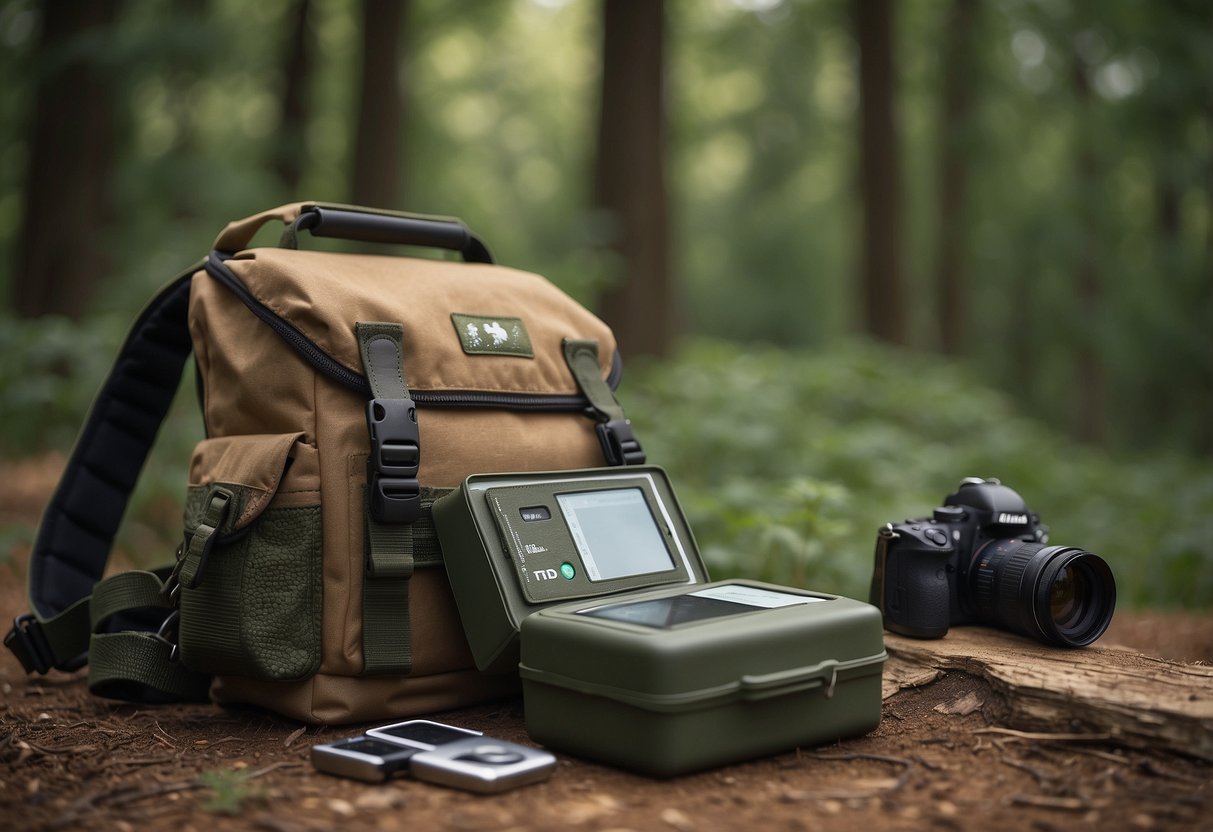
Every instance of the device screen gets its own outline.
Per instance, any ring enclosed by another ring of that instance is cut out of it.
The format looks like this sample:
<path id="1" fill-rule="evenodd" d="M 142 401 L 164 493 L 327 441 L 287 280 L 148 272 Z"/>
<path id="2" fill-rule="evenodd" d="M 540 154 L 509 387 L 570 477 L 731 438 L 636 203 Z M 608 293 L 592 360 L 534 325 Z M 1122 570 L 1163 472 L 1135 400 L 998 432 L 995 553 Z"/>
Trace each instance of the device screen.
<path id="1" fill-rule="evenodd" d="M 416 721 L 378 729 L 378 733 L 433 746 L 441 745 L 449 742 L 468 738 L 471 732 L 436 723 L 423 721 Z"/>
<path id="2" fill-rule="evenodd" d="M 659 629 L 667 629 L 682 624 L 754 612 L 759 610 L 821 603 L 827 598 L 772 591 L 767 589 L 735 584 L 725 584 L 689 593 L 646 600 L 613 604 L 577 611 L 578 615 L 621 621 Z"/>
<path id="3" fill-rule="evenodd" d="M 401 746 L 385 741 L 364 737 L 360 737 L 335 744 L 333 746 L 348 751 L 382 757 L 399 753 L 403 750 Z"/>
<path id="4" fill-rule="evenodd" d="M 753 607 L 722 600 L 685 595 L 606 606 L 578 612 L 583 615 L 626 622 L 660 629 L 664 629 L 690 622 L 755 611 Z"/>
<path id="5" fill-rule="evenodd" d="M 557 499 L 585 568 L 590 581 L 607 580 L 674 569 L 673 561 L 641 490 L 637 487 L 558 494 Z"/>

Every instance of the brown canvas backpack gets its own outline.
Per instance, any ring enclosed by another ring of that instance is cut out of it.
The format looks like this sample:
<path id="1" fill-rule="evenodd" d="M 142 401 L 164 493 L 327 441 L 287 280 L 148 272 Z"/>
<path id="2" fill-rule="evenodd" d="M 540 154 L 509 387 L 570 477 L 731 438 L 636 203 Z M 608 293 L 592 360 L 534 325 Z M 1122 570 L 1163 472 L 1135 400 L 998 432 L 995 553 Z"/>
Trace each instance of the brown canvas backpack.
<path id="1" fill-rule="evenodd" d="M 494 265 L 486 247 L 457 220 L 301 202 L 228 224 L 206 259 L 168 284 L 140 314 L 89 414 L 39 529 L 28 570 L 32 612 L 20 617 L 4 641 L 31 673 L 89 665 L 89 688 L 103 696 L 140 701 L 199 699 L 257 704 L 307 722 L 339 723 L 411 715 L 482 701 L 514 690 L 515 675 L 486 675 L 475 670 L 449 588 L 429 510 L 434 499 L 472 473 L 561 469 L 644 462 L 643 454 L 613 394 L 622 366 L 608 326 L 540 276 Z M 206 433 L 191 459 L 183 539 L 175 562 L 164 570 L 124 572 L 100 581 L 125 505 L 192 351 Z M 299 250 L 303 230 L 319 236 L 444 248 L 461 253 L 464 261 Z M 256 231 L 273 219 L 286 224 L 278 247 L 247 248 Z"/>

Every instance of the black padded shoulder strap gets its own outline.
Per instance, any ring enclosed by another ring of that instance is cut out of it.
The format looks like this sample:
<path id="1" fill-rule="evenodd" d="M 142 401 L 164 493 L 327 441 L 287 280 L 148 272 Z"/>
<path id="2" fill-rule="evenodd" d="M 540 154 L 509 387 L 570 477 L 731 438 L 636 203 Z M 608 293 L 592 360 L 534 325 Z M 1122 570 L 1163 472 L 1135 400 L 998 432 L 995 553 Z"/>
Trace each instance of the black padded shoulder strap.
<path id="1" fill-rule="evenodd" d="M 33 613 L 19 617 L 4 642 L 30 671 L 46 672 L 50 667 L 72 670 L 85 663 L 89 632 L 87 614 L 80 612 L 104 571 L 112 543 L 145 460 L 176 393 L 191 346 L 187 322 L 191 276 L 203 266 L 198 264 L 182 272 L 152 298 L 135 321 L 107 378 L 96 397 L 49 505 L 45 509 L 30 557 L 28 591 Z"/>

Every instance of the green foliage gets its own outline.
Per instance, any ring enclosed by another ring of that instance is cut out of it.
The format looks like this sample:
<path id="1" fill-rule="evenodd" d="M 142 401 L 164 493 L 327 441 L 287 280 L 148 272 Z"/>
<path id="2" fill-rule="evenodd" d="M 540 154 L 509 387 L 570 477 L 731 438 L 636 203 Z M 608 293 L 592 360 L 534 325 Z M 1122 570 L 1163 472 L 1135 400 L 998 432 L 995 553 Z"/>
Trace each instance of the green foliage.
<path id="1" fill-rule="evenodd" d="M 1202 2 L 978 3 L 972 40 L 978 66 L 965 75 L 972 107 L 957 141 L 968 170 L 965 217 L 955 228 L 938 228 L 943 81 L 955 75 L 942 46 L 952 3 L 895 3 L 894 57 L 903 171 L 907 310 L 916 346 L 936 345 L 940 323 L 934 274 L 941 239 L 954 234 L 963 240 L 970 313 L 941 325 L 964 332 L 970 358 L 982 362 L 992 383 L 1015 393 L 1025 411 L 1065 431 L 1078 422 L 1077 366 L 1087 350 L 1099 357 L 1112 445 L 1208 449 L 1213 352 L 1207 348 L 1213 203 L 1207 186 L 1213 166 L 1213 30 Z M 682 289 L 678 316 L 691 333 L 800 346 L 820 345 L 854 330 L 858 247 L 856 47 L 849 0 L 667 2 L 668 168 L 675 272 Z M 181 8 L 140 0 L 123 5 L 104 52 L 124 128 L 113 189 L 114 216 L 104 221 L 113 276 L 96 302 L 103 313 L 134 308 L 161 282 L 199 254 L 226 220 L 294 199 L 348 199 L 361 41 L 355 0 L 311 3 L 312 72 L 305 80 L 310 114 L 303 137 L 283 135 L 284 61 L 296 3 L 223 1 Z M 581 300 L 591 301 L 619 267 L 601 248 L 611 224 L 593 209 L 592 178 L 599 78 L 600 4 L 539 0 L 465 4 L 420 0 L 409 6 L 400 78 L 407 103 L 404 179 L 405 209 L 462 216 L 488 241 L 502 262 L 546 274 Z M 12 0 L 0 8 L 0 74 L 18 81 L 0 88 L 0 290 L 10 286 L 23 202 L 24 180 L 34 79 L 57 59 L 37 51 L 41 8 L 31 0 Z M 290 192 L 273 171 L 286 147 L 301 148 L 305 161 L 298 193 Z M 1083 299 L 1078 277 L 1088 262 L 1097 269 L 1096 299 Z M 1090 78 L 1089 92 L 1075 89 L 1078 67 Z"/>
<path id="2" fill-rule="evenodd" d="M 1110 456 L 1067 440 L 1043 424 L 1023 417 L 1015 400 L 991 388 L 961 365 L 853 341 L 805 352 L 700 340 L 688 345 L 674 361 L 630 369 L 622 395 L 651 461 L 668 468 L 713 576 L 741 575 L 866 597 L 876 531 L 884 523 L 927 514 L 966 476 L 996 477 L 1020 492 L 1051 528 L 1052 542 L 1085 548 L 1105 556 L 1117 574 L 1121 603 L 1136 606 L 1213 606 L 1213 471 L 1180 458 Z"/>
<path id="3" fill-rule="evenodd" d="M 672 468 L 712 567 L 862 593 L 876 526 L 928 510 L 966 474 L 1000 476 L 1042 512 L 1056 539 L 1092 548 L 1113 560 L 1126 598 L 1135 603 L 1211 604 L 1209 443 L 1213 356 L 1206 333 L 1211 301 L 1213 30 L 1202 2 L 1005 2 L 977 5 L 969 119 L 958 131 L 969 173 L 963 224 L 937 228 L 942 81 L 953 73 L 940 48 L 951 3 L 895 3 L 895 62 L 905 207 L 907 300 L 913 343 L 931 349 L 941 325 L 964 332 L 970 369 L 854 343 L 828 347 L 854 329 L 858 96 L 850 0 L 668 1 L 668 169 L 681 321 L 688 333 L 824 350 L 820 354 L 697 342 L 669 365 L 653 365 L 626 392 L 653 459 Z M 295 3 L 226 0 L 182 9 L 139 0 L 123 5 L 104 49 L 124 127 L 106 230 L 110 274 L 88 323 L 0 321 L 0 455 L 68 448 L 132 316 L 154 288 L 199 255 L 226 221 L 291 199 L 347 199 L 361 44 L 355 0 L 311 3 L 310 114 L 304 137 L 282 135 L 285 48 Z M 599 76 L 599 4 L 538 0 L 465 4 L 420 0 L 410 5 L 400 78 L 407 101 L 404 193 L 405 209 L 463 216 L 504 263 L 542 272 L 580 299 L 590 301 L 618 267 L 600 248 L 610 226 L 593 209 L 591 190 Z M 0 291 L 11 287 L 25 188 L 33 84 L 59 57 L 39 54 L 40 5 L 13 0 L 0 7 L 0 74 L 16 81 L 0 88 Z M 150 564 L 170 553 L 186 462 L 201 429 L 189 394 L 181 395 L 136 495 L 120 545 Z M 1078 355 L 1098 355 L 1115 457 L 1062 439 L 1077 419 Z M 941 324 L 934 282 L 938 242 L 949 233 L 964 240 L 970 313 Z M 299 193 L 290 193 L 273 170 L 285 147 L 301 145 L 306 160 Z M 1206 463 L 1142 455 L 1149 448 L 1199 449 Z M 1088 261 L 1099 270 L 1094 301 L 1081 298 L 1078 275 Z M 1075 89 L 1080 67 L 1090 79 L 1090 91 Z"/>
<path id="4" fill-rule="evenodd" d="M 65 319 L 54 318 L 26 321 L 3 315 L 0 319 L 0 411 L 3 415 L 4 430 L 0 432 L 0 455 L 8 456 L 54 447 L 67 447 L 74 438 L 83 414 L 93 399 L 99 382 L 107 372 L 121 333 L 111 320 L 99 320 L 83 327 Z"/>
<path id="5" fill-rule="evenodd" d="M 216 814 L 237 816 L 252 803 L 265 802 L 268 793 L 258 786 L 250 785 L 250 772 L 244 771 L 221 769 L 214 769 L 199 773 L 198 783 L 211 791 L 209 798 L 203 805 L 203 810 Z"/>
<path id="6" fill-rule="evenodd" d="M 0 458 L 11 458 L 70 449 L 114 360 L 129 323 L 114 316 L 99 316 L 82 325 L 51 317 L 27 322 L 5 316 L 0 319 L 0 412 L 5 428 L 0 433 Z M 141 566 L 155 566 L 169 562 L 181 534 L 181 506 L 192 448 L 204 435 L 194 391 L 194 375 L 188 364 L 179 393 L 156 440 L 131 500 L 116 546 Z M 23 525 L 0 526 L 0 551 L 9 552 L 14 542 L 32 539 L 33 529 Z"/>

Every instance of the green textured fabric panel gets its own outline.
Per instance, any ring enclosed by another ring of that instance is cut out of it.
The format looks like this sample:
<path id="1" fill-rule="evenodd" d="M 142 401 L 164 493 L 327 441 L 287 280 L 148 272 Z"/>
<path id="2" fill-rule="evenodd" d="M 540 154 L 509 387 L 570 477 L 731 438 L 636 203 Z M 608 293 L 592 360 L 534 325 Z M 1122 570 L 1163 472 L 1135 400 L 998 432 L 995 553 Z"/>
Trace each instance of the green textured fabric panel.
<path id="1" fill-rule="evenodd" d="M 215 547 L 202 582 L 194 589 L 182 588 L 180 642 L 182 659 L 192 670 L 270 680 L 302 679 L 315 673 L 321 661 L 322 550 L 321 510 L 318 506 L 268 508 L 244 534 Z"/>

